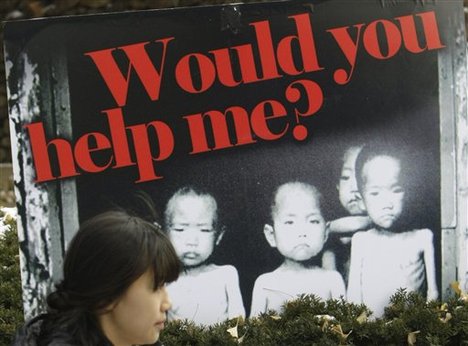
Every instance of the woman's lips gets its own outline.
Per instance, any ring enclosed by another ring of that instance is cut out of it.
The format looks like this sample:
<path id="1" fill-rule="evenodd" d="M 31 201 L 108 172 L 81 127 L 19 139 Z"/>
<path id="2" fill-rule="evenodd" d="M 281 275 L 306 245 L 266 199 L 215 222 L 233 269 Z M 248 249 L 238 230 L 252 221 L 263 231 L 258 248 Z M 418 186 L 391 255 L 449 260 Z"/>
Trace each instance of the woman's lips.
<path id="1" fill-rule="evenodd" d="M 165 320 L 157 322 L 156 321 L 155 326 L 158 327 L 160 329 L 164 329 L 165 324 Z"/>

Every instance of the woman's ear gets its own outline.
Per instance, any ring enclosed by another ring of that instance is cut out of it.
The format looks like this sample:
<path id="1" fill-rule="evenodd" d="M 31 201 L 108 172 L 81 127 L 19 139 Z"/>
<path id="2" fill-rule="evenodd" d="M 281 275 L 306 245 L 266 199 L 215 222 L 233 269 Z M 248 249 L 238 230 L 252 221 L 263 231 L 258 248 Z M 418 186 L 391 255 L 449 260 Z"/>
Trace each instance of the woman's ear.
<path id="1" fill-rule="evenodd" d="M 274 231 L 274 229 L 271 225 L 265 224 L 264 227 L 264 234 L 267 241 L 271 247 L 277 247 L 276 242 Z"/>
<path id="2" fill-rule="evenodd" d="M 119 302 L 118 298 L 117 300 L 100 309 L 97 311 L 97 315 L 105 315 L 110 313 L 115 309 Z"/>

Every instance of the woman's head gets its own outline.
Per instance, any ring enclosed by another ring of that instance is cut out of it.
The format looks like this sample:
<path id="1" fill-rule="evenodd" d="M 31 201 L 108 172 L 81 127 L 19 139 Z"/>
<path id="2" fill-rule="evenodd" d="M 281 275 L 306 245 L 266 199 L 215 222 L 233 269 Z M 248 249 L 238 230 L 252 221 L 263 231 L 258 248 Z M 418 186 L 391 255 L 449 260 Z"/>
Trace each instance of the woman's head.
<path id="1" fill-rule="evenodd" d="M 79 230 L 71 242 L 66 255 L 64 265 L 63 280 L 57 287 L 57 291 L 49 296 L 48 303 L 52 312 L 61 313 L 74 313 L 78 315 L 87 315 L 102 327 L 102 316 L 112 316 L 112 312 L 120 309 L 122 304 L 128 304 L 128 294 L 136 284 L 141 283 L 154 292 L 163 291 L 165 283 L 176 280 L 179 273 L 179 260 L 169 240 L 157 226 L 140 218 L 132 216 L 122 211 L 111 211 L 99 215 L 83 223 Z M 169 309 L 166 303 L 161 309 Z M 160 322 L 161 318 L 158 315 L 158 320 L 153 323 Z M 141 343 L 137 340 L 131 343 Z M 104 333 L 108 337 L 105 329 L 103 328 Z M 139 316 L 133 316 L 136 320 Z"/>

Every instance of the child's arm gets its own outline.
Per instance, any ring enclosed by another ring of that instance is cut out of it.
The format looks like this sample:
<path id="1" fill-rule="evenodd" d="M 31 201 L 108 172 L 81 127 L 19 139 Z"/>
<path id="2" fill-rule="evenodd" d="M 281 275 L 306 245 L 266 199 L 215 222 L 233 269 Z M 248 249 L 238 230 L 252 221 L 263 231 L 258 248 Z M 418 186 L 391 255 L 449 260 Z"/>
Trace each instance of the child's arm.
<path id="1" fill-rule="evenodd" d="M 264 289 L 265 285 L 265 280 L 263 274 L 256 279 L 254 287 L 252 297 L 252 302 L 250 314 L 250 317 L 254 317 L 258 315 L 267 311 L 267 301 L 266 290 Z"/>
<path id="2" fill-rule="evenodd" d="M 422 233 L 422 243 L 424 256 L 424 260 L 426 272 L 427 288 L 427 300 L 434 300 L 438 298 L 438 291 L 436 281 L 436 274 L 434 254 L 433 234 L 431 230 L 425 229 L 421 231 Z"/>
<path id="3" fill-rule="evenodd" d="M 350 265 L 349 278 L 347 292 L 347 297 L 348 301 L 359 304 L 363 302 L 362 295 L 362 282 L 361 278 L 362 274 L 363 250 L 363 246 L 365 246 L 365 243 L 362 238 L 365 236 L 365 232 L 359 232 L 353 235 L 351 245 Z"/>
<path id="4" fill-rule="evenodd" d="M 334 252 L 330 250 L 325 250 L 322 255 L 321 264 L 322 264 L 322 268 L 328 270 L 336 270 L 336 256 Z"/>
<path id="5" fill-rule="evenodd" d="M 338 299 L 342 297 L 346 298 L 346 291 L 344 281 L 340 273 L 336 271 L 331 271 L 330 274 L 330 281 L 329 281 L 331 289 L 330 291 L 330 295 L 332 299 Z"/>
<path id="6" fill-rule="evenodd" d="M 228 303 L 228 317 L 229 319 L 241 316 L 245 318 L 245 310 L 239 286 L 239 280 L 237 270 L 232 266 L 226 266 L 226 291 Z"/>
<path id="7" fill-rule="evenodd" d="M 355 232 L 361 230 L 366 230 L 370 227 L 372 223 L 371 219 L 367 216 L 348 216 L 333 220 L 328 223 L 329 233 L 348 233 Z"/>

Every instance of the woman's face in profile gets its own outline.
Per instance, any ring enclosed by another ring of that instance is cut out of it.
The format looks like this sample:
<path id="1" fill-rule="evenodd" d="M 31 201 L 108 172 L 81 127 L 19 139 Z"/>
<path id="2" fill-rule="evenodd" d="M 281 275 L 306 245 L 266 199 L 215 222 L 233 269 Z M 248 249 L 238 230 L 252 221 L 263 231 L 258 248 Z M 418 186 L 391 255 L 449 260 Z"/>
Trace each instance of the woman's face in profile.
<path id="1" fill-rule="evenodd" d="M 99 316 L 99 320 L 104 333 L 111 342 L 116 345 L 154 344 L 159 338 L 160 333 L 164 326 L 166 319 L 166 312 L 172 306 L 164 285 L 154 291 L 154 276 L 152 271 L 148 270 L 133 283 L 121 297 L 109 307 L 109 311 Z"/>

